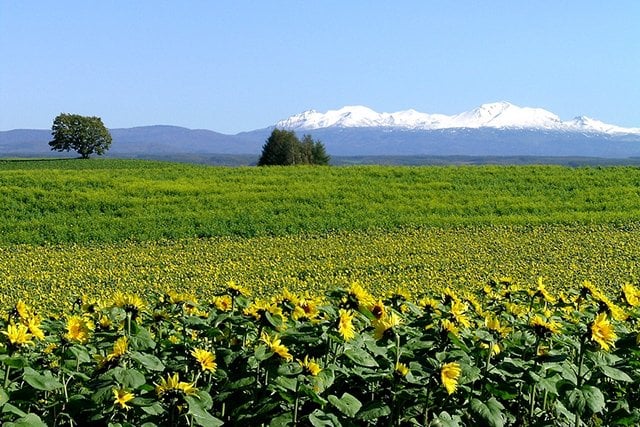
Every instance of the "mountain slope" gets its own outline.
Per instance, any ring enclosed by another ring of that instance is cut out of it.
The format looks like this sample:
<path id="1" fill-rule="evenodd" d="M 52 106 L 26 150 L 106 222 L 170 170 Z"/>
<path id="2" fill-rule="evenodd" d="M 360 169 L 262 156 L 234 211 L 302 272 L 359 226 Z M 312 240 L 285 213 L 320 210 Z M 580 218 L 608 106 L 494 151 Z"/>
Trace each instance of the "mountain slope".
<path id="1" fill-rule="evenodd" d="M 295 130 L 301 136 L 306 132 L 323 142 L 329 154 L 335 156 L 518 156 L 584 156 L 614 158 L 640 157 L 640 128 L 624 128 L 582 116 L 564 122 L 551 112 L 539 108 L 519 107 L 507 102 L 497 102 L 483 105 L 470 111 L 454 115 L 430 114 L 409 110 L 392 113 L 378 113 L 367 107 L 349 106 L 323 113 L 311 110 L 290 117 L 277 123 L 275 127 Z M 274 127 L 227 135 L 208 130 L 194 130 L 181 127 L 157 125 L 111 130 L 113 143 L 106 156 L 130 157 L 184 156 L 210 154 L 247 154 L 258 157 L 262 147 Z M 12 130 L 0 132 L 0 157 L 68 155 L 52 153 L 47 145 L 52 136 L 50 130 Z"/>
<path id="2" fill-rule="evenodd" d="M 624 128 L 607 124 L 583 116 L 564 122 L 557 115 L 540 108 L 520 107 L 508 102 L 497 102 L 482 105 L 470 111 L 450 116 L 442 114 L 433 114 L 423 113 L 413 110 L 400 111 L 395 113 L 378 113 L 366 107 L 358 106 L 347 106 L 337 110 L 330 110 L 325 113 L 309 110 L 280 121 L 275 125 L 280 128 L 299 130 L 308 130 L 335 127 L 349 128 L 366 127 L 375 127 L 430 130 L 467 128 L 529 129 L 582 132 L 609 133 L 607 134 L 621 133 L 640 134 L 640 128 Z"/>

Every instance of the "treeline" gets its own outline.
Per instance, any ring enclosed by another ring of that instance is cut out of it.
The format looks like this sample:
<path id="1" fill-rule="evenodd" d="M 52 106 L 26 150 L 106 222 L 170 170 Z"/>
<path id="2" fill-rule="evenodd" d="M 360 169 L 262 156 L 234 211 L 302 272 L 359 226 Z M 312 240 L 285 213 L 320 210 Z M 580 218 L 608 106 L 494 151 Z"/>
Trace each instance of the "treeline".
<path id="1" fill-rule="evenodd" d="M 329 165 L 330 156 L 326 152 L 324 145 L 319 140 L 315 140 L 309 135 L 304 135 L 300 141 L 294 132 L 275 128 L 263 146 L 262 153 L 258 162 L 258 166 L 275 165 L 293 165 L 298 164 Z"/>

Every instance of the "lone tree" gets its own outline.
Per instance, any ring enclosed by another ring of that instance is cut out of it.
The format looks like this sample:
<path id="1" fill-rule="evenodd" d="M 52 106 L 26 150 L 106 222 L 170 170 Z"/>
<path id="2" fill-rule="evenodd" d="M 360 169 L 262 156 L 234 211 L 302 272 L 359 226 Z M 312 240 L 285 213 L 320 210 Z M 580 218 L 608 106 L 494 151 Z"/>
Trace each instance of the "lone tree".
<path id="1" fill-rule="evenodd" d="M 64 113 L 57 116 L 54 120 L 52 127 L 52 132 L 53 140 L 48 143 L 53 151 L 68 151 L 73 150 L 79 153 L 83 159 L 89 158 L 91 154 L 101 155 L 108 150 L 112 142 L 112 138 L 109 132 L 99 117 L 91 117 L 74 114 L 66 114 Z"/>
<path id="2" fill-rule="evenodd" d="M 325 165 L 329 165 L 330 156 L 326 153 L 324 145 L 318 140 L 314 141 L 310 135 L 304 135 L 303 140 L 299 140 L 293 131 L 278 129 L 274 129 L 269 137 L 263 146 L 261 157 L 258 162 L 258 166 L 273 165 L 285 165 L 304 164 Z"/>

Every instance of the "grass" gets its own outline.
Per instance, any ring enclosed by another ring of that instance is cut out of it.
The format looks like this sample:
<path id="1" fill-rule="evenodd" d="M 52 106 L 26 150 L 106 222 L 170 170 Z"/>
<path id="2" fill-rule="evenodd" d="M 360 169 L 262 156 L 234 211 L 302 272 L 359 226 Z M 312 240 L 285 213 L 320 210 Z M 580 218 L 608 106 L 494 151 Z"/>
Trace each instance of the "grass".
<path id="1" fill-rule="evenodd" d="M 25 244 L 101 243 L 232 236 L 249 237 L 382 230 L 399 230 L 405 228 L 545 224 L 608 224 L 640 221 L 640 168 L 630 167 L 487 166 L 400 167 L 395 166 L 227 168 L 145 161 L 95 159 L 79 160 L 0 161 L 0 245 Z"/>

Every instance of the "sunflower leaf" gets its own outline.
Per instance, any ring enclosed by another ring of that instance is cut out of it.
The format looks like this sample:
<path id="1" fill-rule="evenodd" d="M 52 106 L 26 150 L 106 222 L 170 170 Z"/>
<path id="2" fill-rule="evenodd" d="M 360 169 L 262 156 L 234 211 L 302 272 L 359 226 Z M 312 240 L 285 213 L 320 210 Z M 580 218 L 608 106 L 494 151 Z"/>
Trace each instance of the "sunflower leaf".
<path id="1" fill-rule="evenodd" d="M 472 411 L 481 417 L 486 424 L 492 427 L 503 427 L 505 420 L 502 411 L 505 407 L 493 397 L 485 403 L 476 398 L 471 400 L 471 407 Z"/>
<path id="2" fill-rule="evenodd" d="M 375 359 L 368 353 L 361 349 L 353 348 L 345 350 L 344 355 L 357 364 L 366 367 L 377 367 L 379 366 Z"/>
<path id="3" fill-rule="evenodd" d="M 340 398 L 334 395 L 329 395 L 328 399 L 330 403 L 343 413 L 349 417 L 354 417 L 358 412 L 362 406 L 361 402 L 351 394 L 345 392 Z"/>
<path id="4" fill-rule="evenodd" d="M 34 388 L 38 390 L 47 391 L 52 391 L 61 388 L 63 388 L 63 384 L 53 377 L 49 371 L 46 371 L 45 375 L 39 373 L 33 369 L 29 367 L 25 367 L 24 372 L 23 379 L 30 385 Z"/>
<path id="5" fill-rule="evenodd" d="M 198 397 L 190 396 L 186 396 L 185 399 L 188 405 L 189 409 L 188 413 L 193 416 L 194 422 L 198 425 L 208 427 L 214 427 L 221 426 L 225 423 L 221 420 L 208 413 L 204 406 L 202 401 Z"/>
<path id="6" fill-rule="evenodd" d="M 145 368 L 154 371 L 162 371 L 165 369 L 164 365 L 161 360 L 157 357 L 151 354 L 147 354 L 138 352 L 131 352 L 131 358 L 141 364 Z"/>

